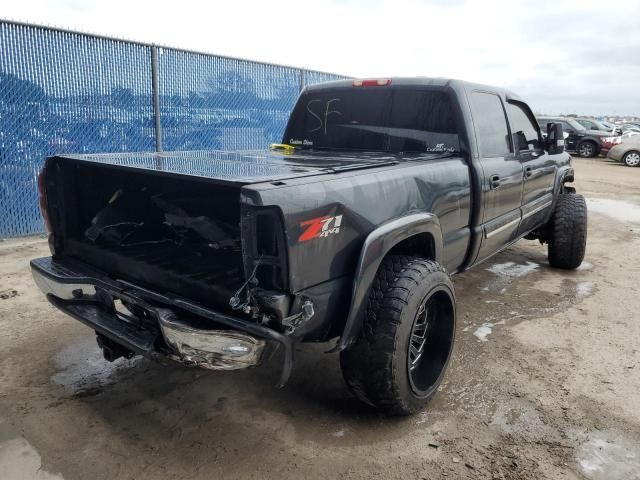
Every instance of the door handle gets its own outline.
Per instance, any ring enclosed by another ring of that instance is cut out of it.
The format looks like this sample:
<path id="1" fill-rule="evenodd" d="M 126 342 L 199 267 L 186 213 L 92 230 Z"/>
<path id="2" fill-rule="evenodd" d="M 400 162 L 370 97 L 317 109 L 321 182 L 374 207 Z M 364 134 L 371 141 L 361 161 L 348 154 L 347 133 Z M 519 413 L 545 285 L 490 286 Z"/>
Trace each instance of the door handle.
<path id="1" fill-rule="evenodd" d="M 532 176 L 533 171 L 531 166 L 526 166 L 525 169 L 525 177 L 528 178 Z"/>
<path id="2" fill-rule="evenodd" d="M 501 180 L 499 175 L 497 174 L 495 174 L 490 177 L 490 189 L 495 189 L 499 188 L 501 184 Z"/>

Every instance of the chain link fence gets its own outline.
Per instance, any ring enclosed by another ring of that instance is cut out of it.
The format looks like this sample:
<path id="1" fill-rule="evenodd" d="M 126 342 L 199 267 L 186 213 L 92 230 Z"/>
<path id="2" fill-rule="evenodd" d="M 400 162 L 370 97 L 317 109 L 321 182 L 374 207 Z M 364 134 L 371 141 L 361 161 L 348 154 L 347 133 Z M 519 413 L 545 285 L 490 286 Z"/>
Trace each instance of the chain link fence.
<path id="1" fill-rule="evenodd" d="M 264 148 L 268 143 L 280 141 L 288 115 L 300 91 L 305 85 L 343 78 L 333 74 L 217 56 L 11 22 L 0 21 L 0 238 L 40 233 L 45 230 L 37 206 L 37 176 L 45 157 L 58 153 L 137 152 L 165 150 L 244 149 Z"/>

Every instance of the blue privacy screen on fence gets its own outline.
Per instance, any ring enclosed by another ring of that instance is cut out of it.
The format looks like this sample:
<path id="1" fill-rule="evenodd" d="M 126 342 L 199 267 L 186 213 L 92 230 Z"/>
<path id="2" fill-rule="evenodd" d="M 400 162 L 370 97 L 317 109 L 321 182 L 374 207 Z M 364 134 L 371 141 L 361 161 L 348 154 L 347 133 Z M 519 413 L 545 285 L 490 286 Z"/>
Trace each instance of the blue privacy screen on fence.
<path id="1" fill-rule="evenodd" d="M 247 149 L 264 148 L 268 143 L 280 140 L 290 110 L 302 86 L 344 77 L 325 73 L 197 53 L 9 22 L 0 22 L 0 238 L 44 232 L 44 227 L 37 206 L 37 175 L 45 157 L 56 153 L 135 152 L 156 150 Z"/>
<path id="2" fill-rule="evenodd" d="M 291 68 L 245 62 L 231 59 L 160 49 L 158 53 L 160 78 L 161 103 L 160 107 L 163 139 L 163 145 L 166 150 L 186 149 L 218 149 L 263 148 L 267 142 L 279 141 L 289 112 L 300 90 L 301 78 L 300 71 Z"/>

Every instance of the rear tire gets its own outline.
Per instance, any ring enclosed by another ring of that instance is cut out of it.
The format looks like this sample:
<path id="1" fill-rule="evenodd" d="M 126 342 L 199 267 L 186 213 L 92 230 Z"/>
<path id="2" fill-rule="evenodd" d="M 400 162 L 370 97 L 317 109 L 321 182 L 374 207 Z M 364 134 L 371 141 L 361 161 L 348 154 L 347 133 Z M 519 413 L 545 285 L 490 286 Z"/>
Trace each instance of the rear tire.
<path id="1" fill-rule="evenodd" d="M 623 163 L 627 166 L 632 167 L 636 167 L 640 165 L 640 152 L 631 150 L 633 151 L 626 152 L 622 159 Z"/>
<path id="2" fill-rule="evenodd" d="M 573 193 L 561 193 L 558 198 L 556 206 L 548 226 L 548 257 L 551 267 L 566 269 L 576 269 L 582 262 L 585 256 L 587 233 L 587 206 L 583 196 Z"/>
<path id="3" fill-rule="evenodd" d="M 577 148 L 577 152 L 579 156 L 587 158 L 594 157 L 597 155 L 597 147 L 595 143 L 591 141 L 584 141 L 579 143 Z"/>
<path id="4" fill-rule="evenodd" d="M 453 285 L 448 274 L 437 262 L 409 256 L 391 255 L 385 259 L 380 267 L 371 289 L 363 325 L 354 344 L 342 352 L 340 358 L 344 378 L 351 392 L 363 402 L 395 415 L 408 415 L 423 409 L 436 392 L 442 380 L 450 359 L 455 335 L 455 299 Z"/>

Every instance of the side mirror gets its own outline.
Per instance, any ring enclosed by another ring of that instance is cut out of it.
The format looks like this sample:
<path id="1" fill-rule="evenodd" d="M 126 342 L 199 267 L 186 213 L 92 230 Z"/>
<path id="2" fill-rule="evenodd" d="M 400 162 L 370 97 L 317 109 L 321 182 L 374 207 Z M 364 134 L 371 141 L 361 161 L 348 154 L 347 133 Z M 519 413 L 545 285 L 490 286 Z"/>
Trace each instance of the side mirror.
<path id="1" fill-rule="evenodd" d="M 563 129 L 561 124 L 553 123 L 548 123 L 547 127 L 546 148 L 549 154 L 553 155 L 563 153 L 565 146 L 565 138 L 563 134 Z"/>
<path id="2" fill-rule="evenodd" d="M 529 146 L 525 135 L 523 131 L 517 131 L 515 135 L 519 151 L 525 151 L 529 149 Z"/>

